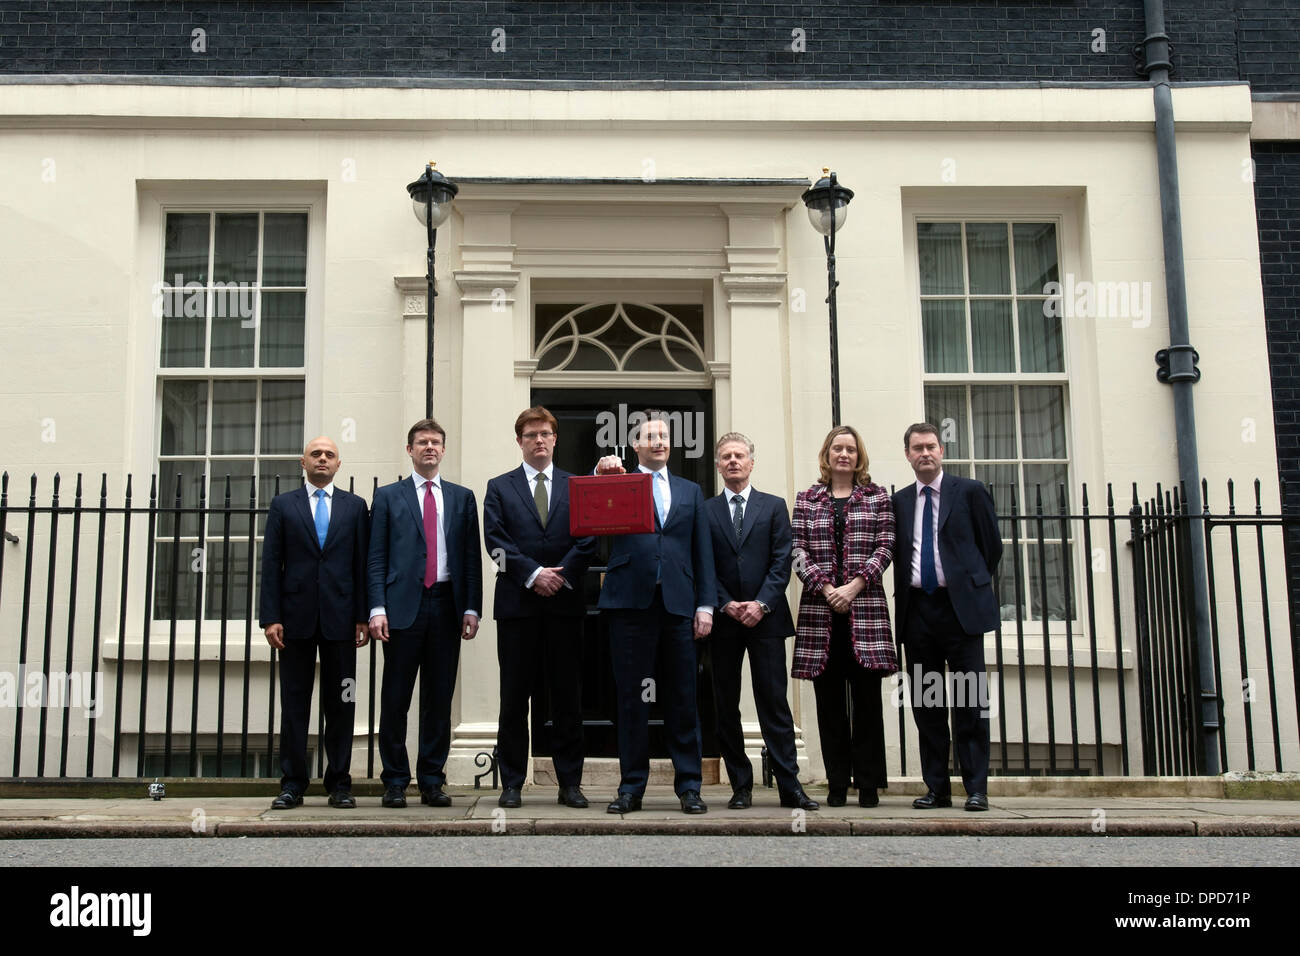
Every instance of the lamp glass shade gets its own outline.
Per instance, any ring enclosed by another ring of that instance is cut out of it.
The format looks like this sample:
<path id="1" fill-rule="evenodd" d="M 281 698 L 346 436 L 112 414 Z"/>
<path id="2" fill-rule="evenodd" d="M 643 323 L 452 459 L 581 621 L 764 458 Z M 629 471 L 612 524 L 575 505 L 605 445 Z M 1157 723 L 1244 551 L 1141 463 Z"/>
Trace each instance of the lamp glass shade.
<path id="1" fill-rule="evenodd" d="M 432 207 L 433 226 L 438 229 L 449 217 L 452 206 L 450 194 L 446 197 L 445 201 L 439 201 L 439 193 L 446 192 L 442 190 L 436 190 Z M 428 205 L 423 197 L 412 199 L 414 213 L 418 221 L 423 225 L 427 225 L 426 218 L 428 210 Z"/>
<path id="2" fill-rule="evenodd" d="M 831 209 L 828 197 L 826 201 L 813 201 L 808 203 L 807 208 L 808 217 L 814 229 L 824 235 L 829 235 L 832 228 L 832 218 L 835 232 L 841 231 L 847 219 L 847 204 L 841 204 Z"/>

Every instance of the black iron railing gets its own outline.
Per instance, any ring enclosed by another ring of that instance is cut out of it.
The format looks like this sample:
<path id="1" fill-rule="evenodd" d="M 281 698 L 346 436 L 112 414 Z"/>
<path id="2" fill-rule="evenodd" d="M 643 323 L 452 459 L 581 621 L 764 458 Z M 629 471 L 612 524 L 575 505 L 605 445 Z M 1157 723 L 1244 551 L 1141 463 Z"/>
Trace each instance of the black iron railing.
<path id="1" fill-rule="evenodd" d="M 1234 487 L 1227 484 L 1226 511 L 1212 512 L 1206 487 L 1202 514 L 1188 514 L 1182 489 L 1161 489 L 1143 500 L 1134 485 L 1120 504 L 1109 484 L 1099 505 L 1084 485 L 1072 501 L 1065 487 L 1034 488 L 1032 503 L 1024 508 L 1012 489 L 994 489 L 1005 555 L 996 582 L 1003 620 L 986 643 L 994 774 L 1184 775 L 1202 772 L 1205 733 L 1215 733 L 1224 769 L 1297 769 L 1296 726 L 1300 719 L 1296 641 L 1282 535 L 1299 517 L 1264 513 L 1257 480 L 1252 509 L 1238 511 Z M 216 479 L 214 499 L 186 500 L 181 477 L 164 491 L 155 477 L 143 502 L 128 477 L 118 503 L 111 504 L 107 475 L 89 497 L 78 474 L 70 502 L 57 475 L 43 490 L 33 476 L 23 502 L 13 500 L 7 473 L 0 481 L 0 757 L 12 777 L 277 776 L 277 659 L 256 624 L 260 539 L 266 513 L 255 479 Z M 1215 686 L 1200 686 L 1187 544 L 1194 533 L 1205 536 Z M 376 776 L 377 678 L 381 665 L 373 642 L 358 659 L 357 705 L 366 720 L 365 775 Z M 907 775 L 912 716 L 900 705 L 890 741 L 894 771 Z M 1214 699 L 1218 725 L 1202 726 L 1200 701 Z M 323 771 L 323 753 L 316 747 L 317 774 Z"/>

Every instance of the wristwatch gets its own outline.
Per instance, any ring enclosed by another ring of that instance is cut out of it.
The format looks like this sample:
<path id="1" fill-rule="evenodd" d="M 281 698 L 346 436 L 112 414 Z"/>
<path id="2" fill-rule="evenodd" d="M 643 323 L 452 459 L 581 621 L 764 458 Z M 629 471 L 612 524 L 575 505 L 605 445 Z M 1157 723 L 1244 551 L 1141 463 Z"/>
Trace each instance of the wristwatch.
<path id="1" fill-rule="evenodd" d="M 764 616 L 768 615 L 770 612 L 769 606 L 762 602 L 757 602 Z"/>

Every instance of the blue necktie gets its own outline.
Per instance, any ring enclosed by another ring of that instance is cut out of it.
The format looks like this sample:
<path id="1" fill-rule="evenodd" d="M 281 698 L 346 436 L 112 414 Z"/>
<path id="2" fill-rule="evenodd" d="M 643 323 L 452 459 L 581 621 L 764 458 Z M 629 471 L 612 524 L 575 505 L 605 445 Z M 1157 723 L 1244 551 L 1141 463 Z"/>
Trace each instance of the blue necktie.
<path id="1" fill-rule="evenodd" d="M 922 537 L 920 567 L 921 588 L 928 594 L 933 594 L 938 587 L 937 573 L 935 565 L 933 535 L 934 520 L 931 488 L 927 487 L 922 489 L 925 499 L 921 533 Z"/>
<path id="2" fill-rule="evenodd" d="M 318 537 L 319 546 L 323 549 L 327 534 L 329 522 L 329 515 L 325 489 L 318 489 L 315 493 L 318 502 L 315 514 L 315 525 Z"/>
<path id="3" fill-rule="evenodd" d="M 653 489 L 653 496 L 657 512 L 661 526 L 665 523 L 666 517 L 662 495 L 662 488 L 661 483 L 664 479 L 663 472 L 658 472 L 654 474 Z"/>

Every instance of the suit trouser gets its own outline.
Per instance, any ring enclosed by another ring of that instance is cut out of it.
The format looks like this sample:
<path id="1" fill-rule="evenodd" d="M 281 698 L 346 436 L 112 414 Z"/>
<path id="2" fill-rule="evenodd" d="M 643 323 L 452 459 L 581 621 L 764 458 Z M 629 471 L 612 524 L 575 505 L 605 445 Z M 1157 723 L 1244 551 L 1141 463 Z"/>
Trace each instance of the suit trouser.
<path id="1" fill-rule="evenodd" d="M 696 698 L 697 654 L 693 637 L 693 619 L 668 613 L 663 604 L 661 590 L 657 587 L 650 607 L 644 610 L 611 610 L 609 628 L 612 663 L 618 700 L 618 740 L 621 776 L 619 792 L 643 796 L 649 777 L 649 715 L 651 698 L 663 702 L 665 736 L 675 772 L 674 791 L 679 795 L 689 790 L 700 791 L 702 776 L 702 749 Z M 656 660 L 660 679 L 656 683 Z"/>
<path id="2" fill-rule="evenodd" d="M 382 679 L 379 747 L 383 768 L 381 778 L 386 786 L 406 787 L 412 779 L 406 745 L 407 718 L 418 672 L 420 683 L 418 750 L 415 779 L 421 790 L 446 784 L 444 766 L 449 751 L 451 734 L 450 712 L 456 679 L 461 639 L 461 623 L 450 584 L 444 583 L 423 590 L 420 608 L 411 628 L 390 630 L 390 639 L 383 647 L 385 665 Z"/>
<path id="3" fill-rule="evenodd" d="M 326 757 L 324 785 L 327 792 L 350 788 L 351 780 L 349 772 L 354 730 L 355 698 L 356 647 L 351 632 L 346 640 L 325 640 L 318 626 L 312 638 L 285 639 L 284 648 L 278 652 L 281 705 L 280 741 L 281 789 L 304 794 L 312 777 L 306 755 L 317 654 L 320 658 L 321 705 L 324 713 L 323 746 Z"/>
<path id="4" fill-rule="evenodd" d="M 952 691 L 952 722 L 958 760 L 966 793 L 986 793 L 990 750 L 989 709 L 983 635 L 966 634 L 956 616 L 946 588 L 940 588 L 930 595 L 914 587 L 909 594 L 906 626 L 904 630 L 912 698 L 912 709 L 918 732 L 923 779 L 931 791 L 943 797 L 950 794 L 948 707 L 943 703 Z M 951 676 L 945 678 L 945 665 Z"/>
<path id="5" fill-rule="evenodd" d="M 497 748 L 503 787 L 521 788 L 525 782 L 529 737 L 528 717 L 530 696 L 536 702 L 543 678 L 550 690 L 551 742 L 552 757 L 560 787 L 580 786 L 585 758 L 581 705 L 581 666 L 582 616 L 544 614 L 534 618 L 496 620 L 501 700 Z"/>
<path id="6" fill-rule="evenodd" d="M 881 696 L 881 672 L 866 669 L 859 664 L 853 653 L 849 615 L 834 614 L 827 662 L 822 674 L 813 679 L 821 744 L 829 788 L 833 790 L 847 790 L 851 780 L 859 790 L 887 788 L 883 718 Z M 852 721 L 849 716 L 849 697 L 852 701 Z"/>
<path id="7" fill-rule="evenodd" d="M 748 650 L 753 692 L 760 725 L 781 793 L 791 793 L 800 789 L 793 720 L 786 696 L 787 689 L 785 643 L 781 637 L 754 637 L 751 630 L 740 625 L 732 627 L 719 620 L 710 635 L 713 686 L 717 715 L 717 737 L 733 790 L 753 788 L 753 766 L 745 752 L 740 716 L 741 674 L 743 657 Z"/>

